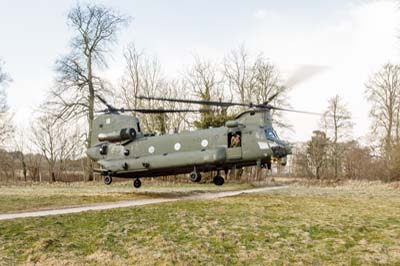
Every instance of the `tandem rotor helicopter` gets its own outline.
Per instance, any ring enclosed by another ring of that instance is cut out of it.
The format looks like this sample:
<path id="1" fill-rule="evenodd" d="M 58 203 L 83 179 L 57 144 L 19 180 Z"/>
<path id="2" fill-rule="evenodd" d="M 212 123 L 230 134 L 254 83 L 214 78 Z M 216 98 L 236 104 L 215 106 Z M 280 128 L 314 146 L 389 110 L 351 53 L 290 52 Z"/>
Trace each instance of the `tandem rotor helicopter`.
<path id="1" fill-rule="evenodd" d="M 94 170 L 104 176 L 104 183 L 108 185 L 112 183 L 112 177 L 133 178 L 133 186 L 138 189 L 141 185 L 140 178 L 182 174 L 190 173 L 189 179 L 194 182 L 199 182 L 201 178 L 201 172 L 217 171 L 217 175 L 213 177 L 213 183 L 219 186 L 224 184 L 224 179 L 221 175 L 221 170 L 226 174 L 231 170 L 248 166 L 254 166 L 271 168 L 272 159 L 279 159 L 282 165 L 286 165 L 286 157 L 292 153 L 291 145 L 287 142 L 280 139 L 274 129 L 272 123 L 271 110 L 294 112 L 310 114 L 314 113 L 287 109 L 273 106 L 269 103 L 279 94 L 274 94 L 265 102 L 260 104 L 178 99 L 138 96 L 139 99 L 185 103 L 206 106 L 217 106 L 225 108 L 235 106 L 247 107 L 248 109 L 238 115 L 234 120 L 228 121 L 222 127 L 183 132 L 174 134 L 156 136 L 143 133 L 138 118 L 132 115 L 120 114 L 126 112 L 135 112 L 147 114 L 173 113 L 184 112 L 201 112 L 205 110 L 125 109 L 118 109 L 112 106 L 99 96 L 99 100 L 107 107 L 93 122 L 91 139 L 93 146 L 87 150 L 87 155 L 102 167 Z"/>

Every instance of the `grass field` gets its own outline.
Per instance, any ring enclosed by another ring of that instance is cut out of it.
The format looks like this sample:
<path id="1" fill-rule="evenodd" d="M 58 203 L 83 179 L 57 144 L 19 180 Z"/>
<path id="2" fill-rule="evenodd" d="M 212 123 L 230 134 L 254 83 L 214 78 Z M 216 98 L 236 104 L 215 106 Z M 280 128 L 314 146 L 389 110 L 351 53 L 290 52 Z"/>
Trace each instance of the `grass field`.
<path id="1" fill-rule="evenodd" d="M 386 185 L 357 183 L 334 188 L 323 188 L 296 186 L 263 194 L 245 195 L 215 200 L 196 200 L 77 214 L 0 221 L 0 264 L 5 265 L 15 264 L 40 265 L 400 265 L 400 191 Z"/>
<path id="2" fill-rule="evenodd" d="M 18 212 L 23 211 L 82 205 L 103 202 L 110 202 L 149 198 L 166 197 L 196 193 L 233 190 L 243 189 L 252 187 L 247 184 L 229 184 L 219 187 L 212 184 L 195 184 L 193 183 L 183 184 L 159 183 L 143 181 L 143 186 L 139 189 L 135 189 L 130 182 L 113 183 L 110 187 L 100 183 L 62 183 L 46 184 L 14 185 L 6 185 L 0 186 L 0 213 Z"/>

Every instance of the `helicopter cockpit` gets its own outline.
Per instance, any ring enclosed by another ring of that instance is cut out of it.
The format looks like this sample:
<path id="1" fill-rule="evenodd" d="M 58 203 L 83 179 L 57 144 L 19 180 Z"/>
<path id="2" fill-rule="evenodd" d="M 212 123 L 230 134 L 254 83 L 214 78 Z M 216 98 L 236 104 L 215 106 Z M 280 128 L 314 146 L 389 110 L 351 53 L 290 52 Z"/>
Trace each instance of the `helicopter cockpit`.
<path id="1" fill-rule="evenodd" d="M 278 145 L 272 145 L 271 148 L 275 157 L 281 158 L 287 156 L 285 155 L 291 154 L 291 149 L 286 142 L 281 140 L 278 136 L 276 132 L 272 127 L 269 127 L 265 129 L 265 135 L 267 139 L 268 140 L 273 142 Z"/>
<path id="2" fill-rule="evenodd" d="M 275 142 L 280 145 L 284 145 L 284 143 L 278 136 L 276 132 L 272 127 L 269 127 L 265 129 L 266 138 L 271 141 Z"/>

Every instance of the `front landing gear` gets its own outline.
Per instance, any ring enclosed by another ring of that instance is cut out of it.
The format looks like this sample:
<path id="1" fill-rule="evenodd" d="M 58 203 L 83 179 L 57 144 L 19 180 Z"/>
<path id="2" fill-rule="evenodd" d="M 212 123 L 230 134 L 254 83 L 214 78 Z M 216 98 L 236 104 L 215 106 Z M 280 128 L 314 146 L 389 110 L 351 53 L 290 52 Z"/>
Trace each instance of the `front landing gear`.
<path id="1" fill-rule="evenodd" d="M 140 188 L 141 186 L 141 181 L 139 179 L 135 179 L 133 182 L 133 186 L 136 188 Z"/>
<path id="2" fill-rule="evenodd" d="M 106 175 L 105 177 L 104 175 L 104 182 L 106 185 L 110 185 L 112 182 L 112 177 L 110 175 Z"/>
<path id="3" fill-rule="evenodd" d="M 213 178 L 213 183 L 218 186 L 222 186 L 224 183 L 224 178 L 218 174 Z"/>
<path id="4" fill-rule="evenodd" d="M 193 182 L 196 182 L 197 183 L 201 181 L 201 174 L 199 172 L 193 171 L 194 172 L 190 173 L 189 179 Z"/>

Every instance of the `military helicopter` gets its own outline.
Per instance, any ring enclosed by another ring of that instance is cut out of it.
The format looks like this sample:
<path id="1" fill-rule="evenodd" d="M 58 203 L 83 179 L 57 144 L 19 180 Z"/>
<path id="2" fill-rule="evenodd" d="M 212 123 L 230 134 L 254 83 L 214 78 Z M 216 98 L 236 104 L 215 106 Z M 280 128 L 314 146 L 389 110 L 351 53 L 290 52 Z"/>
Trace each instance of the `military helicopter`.
<path id="1" fill-rule="evenodd" d="M 221 174 L 221 170 L 226 174 L 233 169 L 250 166 L 264 167 L 271 169 L 272 159 L 279 159 L 282 165 L 286 165 L 287 158 L 292 152 L 291 144 L 280 139 L 273 127 L 271 114 L 272 110 L 311 114 L 315 113 L 287 109 L 273 106 L 269 103 L 279 94 L 275 94 L 262 104 L 178 99 L 139 96 L 138 99 L 185 103 L 206 106 L 214 106 L 225 107 L 239 106 L 249 108 L 238 115 L 234 120 L 227 121 L 223 127 L 205 129 L 158 136 L 142 132 L 139 120 L 136 116 L 121 114 L 125 112 L 134 112 L 148 114 L 187 112 L 203 112 L 208 110 L 197 109 L 172 110 L 160 109 L 133 109 L 115 108 L 98 95 L 99 100 L 108 108 L 93 120 L 91 140 L 93 145 L 87 151 L 87 155 L 102 167 L 94 170 L 104 176 L 104 184 L 111 185 L 113 177 L 132 178 L 134 187 L 138 189 L 141 185 L 140 178 L 182 174 L 190 173 L 189 179 L 194 182 L 200 182 L 202 172 L 216 171 L 217 175 L 213 177 L 213 183 L 219 186 L 224 184 L 224 179 Z"/>

